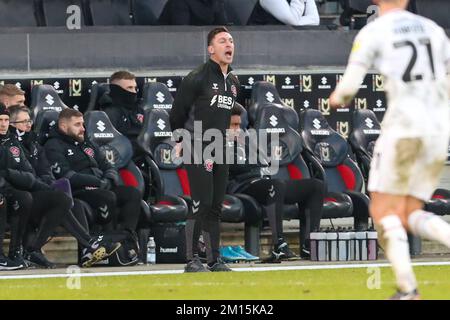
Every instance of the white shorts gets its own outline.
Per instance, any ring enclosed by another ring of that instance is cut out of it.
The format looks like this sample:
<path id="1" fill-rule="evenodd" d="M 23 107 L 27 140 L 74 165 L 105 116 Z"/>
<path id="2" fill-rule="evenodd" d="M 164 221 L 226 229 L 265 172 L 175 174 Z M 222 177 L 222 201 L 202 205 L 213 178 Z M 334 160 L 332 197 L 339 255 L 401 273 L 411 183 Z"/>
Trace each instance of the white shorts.
<path id="1" fill-rule="evenodd" d="M 371 192 L 378 192 L 399 195 L 408 195 L 413 196 L 424 201 L 428 201 L 431 197 L 439 182 L 441 172 L 447 159 L 448 146 L 449 140 L 444 136 L 417 137 L 411 138 L 398 138 L 387 135 L 381 135 L 377 141 L 375 146 L 369 175 L 368 190 Z"/>

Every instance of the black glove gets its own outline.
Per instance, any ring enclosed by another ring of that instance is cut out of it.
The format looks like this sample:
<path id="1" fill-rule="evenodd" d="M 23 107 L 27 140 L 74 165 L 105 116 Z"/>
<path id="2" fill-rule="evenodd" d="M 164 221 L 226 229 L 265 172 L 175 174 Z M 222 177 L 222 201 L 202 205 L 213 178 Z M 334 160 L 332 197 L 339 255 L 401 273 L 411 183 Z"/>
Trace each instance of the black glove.
<path id="1" fill-rule="evenodd" d="M 110 180 L 108 179 L 101 179 L 101 183 L 100 187 L 101 189 L 110 190 L 112 189 L 112 184 Z"/>

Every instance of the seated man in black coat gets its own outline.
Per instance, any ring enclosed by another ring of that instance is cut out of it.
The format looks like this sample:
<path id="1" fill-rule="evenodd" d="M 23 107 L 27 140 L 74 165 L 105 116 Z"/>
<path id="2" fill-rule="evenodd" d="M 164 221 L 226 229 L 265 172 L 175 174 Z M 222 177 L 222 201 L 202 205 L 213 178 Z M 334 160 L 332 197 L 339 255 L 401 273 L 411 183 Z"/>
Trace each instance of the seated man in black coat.
<path id="1" fill-rule="evenodd" d="M 87 202 L 97 214 L 103 216 L 108 223 L 105 229 L 127 230 L 134 237 L 140 213 L 141 194 L 137 189 L 127 186 L 119 185 L 119 176 L 117 171 L 106 159 L 103 153 L 85 138 L 85 133 L 83 115 L 79 111 L 67 108 L 59 113 L 58 126 L 51 134 L 44 147 L 53 172 L 56 178 L 65 178 L 69 179 L 74 197 Z"/>

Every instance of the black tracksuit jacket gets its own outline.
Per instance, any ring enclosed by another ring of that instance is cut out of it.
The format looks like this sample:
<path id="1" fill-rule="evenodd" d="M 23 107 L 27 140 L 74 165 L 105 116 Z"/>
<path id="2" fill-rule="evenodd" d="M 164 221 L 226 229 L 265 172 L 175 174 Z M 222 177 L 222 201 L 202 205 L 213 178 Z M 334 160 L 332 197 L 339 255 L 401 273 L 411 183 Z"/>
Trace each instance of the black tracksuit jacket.
<path id="1" fill-rule="evenodd" d="M 106 160 L 105 155 L 86 139 L 81 143 L 69 136 L 62 133 L 56 128 L 51 133 L 49 138 L 44 147 L 54 175 L 57 179 L 64 177 L 70 180 L 71 186 L 74 191 L 86 189 L 92 187 L 101 188 L 105 187 L 104 179 L 109 179 L 112 186 L 117 186 L 119 181 L 118 171 Z"/>
<path id="2" fill-rule="evenodd" d="M 232 69 L 229 66 L 227 75 L 223 74 L 219 65 L 213 61 L 210 60 L 191 72 L 183 79 L 174 102 L 170 115 L 170 122 L 172 130 L 181 128 L 185 128 L 192 132 L 193 128 L 193 121 L 202 121 L 202 128 L 203 132 L 211 128 L 219 129 L 225 136 L 226 130 L 229 127 L 231 115 L 231 110 L 238 96 L 239 82 L 236 76 L 231 73 Z"/>

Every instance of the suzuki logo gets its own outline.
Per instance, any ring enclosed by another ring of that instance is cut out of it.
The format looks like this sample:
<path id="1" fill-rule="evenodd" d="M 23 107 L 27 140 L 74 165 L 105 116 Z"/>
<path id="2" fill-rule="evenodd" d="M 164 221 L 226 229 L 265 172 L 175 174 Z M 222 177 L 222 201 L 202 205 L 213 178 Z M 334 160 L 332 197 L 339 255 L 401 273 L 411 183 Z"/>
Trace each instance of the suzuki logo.
<path id="1" fill-rule="evenodd" d="M 315 118 L 313 121 L 313 125 L 316 129 L 320 129 L 321 127 L 320 120 L 319 120 Z"/>
<path id="2" fill-rule="evenodd" d="M 321 79 L 321 83 L 324 85 L 327 84 L 327 78 L 326 77 L 322 77 Z"/>
<path id="3" fill-rule="evenodd" d="M 372 128 L 374 125 L 373 126 L 373 122 L 370 118 L 366 118 L 365 121 L 366 125 L 368 128 Z"/>
<path id="4" fill-rule="evenodd" d="M 49 127 L 51 127 L 55 125 L 57 123 L 53 120 L 49 123 Z"/>
<path id="5" fill-rule="evenodd" d="M 97 127 L 98 130 L 102 132 L 106 129 L 105 124 L 105 123 L 100 120 L 101 121 L 99 121 L 96 123 Z"/>
<path id="6" fill-rule="evenodd" d="M 277 117 L 274 115 L 273 115 L 269 118 L 270 120 L 270 124 L 274 127 L 278 124 Z"/>
<path id="7" fill-rule="evenodd" d="M 49 94 L 47 94 L 47 96 L 45 98 L 47 104 L 51 106 L 54 104 L 54 98 Z"/>
<path id="8" fill-rule="evenodd" d="M 267 101 L 272 102 L 275 100 L 274 97 L 274 96 L 271 92 L 267 92 L 265 96 L 266 96 Z"/>
<path id="9" fill-rule="evenodd" d="M 91 85 L 94 85 L 98 83 L 95 79 L 94 81 L 91 82 Z"/>
<path id="10" fill-rule="evenodd" d="M 305 100 L 303 104 L 304 108 L 309 108 L 310 104 L 308 100 Z"/>
<path id="11" fill-rule="evenodd" d="M 170 78 L 168 81 L 167 79 L 167 85 L 169 88 L 173 86 L 173 82 Z"/>
<path id="12" fill-rule="evenodd" d="M 20 89 L 21 89 L 21 84 L 22 83 L 18 82 L 14 85 L 17 87 Z"/>
<path id="13" fill-rule="evenodd" d="M 291 82 L 291 78 L 290 77 L 286 77 L 285 80 L 285 84 L 289 85 Z"/>
<path id="14" fill-rule="evenodd" d="M 159 91 L 158 92 L 156 95 L 157 98 L 156 98 L 158 102 L 162 103 L 163 102 L 165 101 L 165 95 Z"/>
<path id="15" fill-rule="evenodd" d="M 248 80 L 248 84 L 253 85 L 254 83 L 254 78 L 252 77 L 251 76 Z"/>
<path id="16" fill-rule="evenodd" d="M 162 130 L 166 127 L 165 125 L 165 121 L 164 121 L 161 119 L 160 118 L 157 122 L 158 126 L 159 129 Z"/>
<path id="17" fill-rule="evenodd" d="M 57 81 L 56 81 L 53 86 L 54 86 L 54 87 L 57 91 L 60 87 L 60 83 Z"/>
<path id="18" fill-rule="evenodd" d="M 383 105 L 381 100 L 379 98 L 376 102 L 377 107 L 381 107 Z"/>

